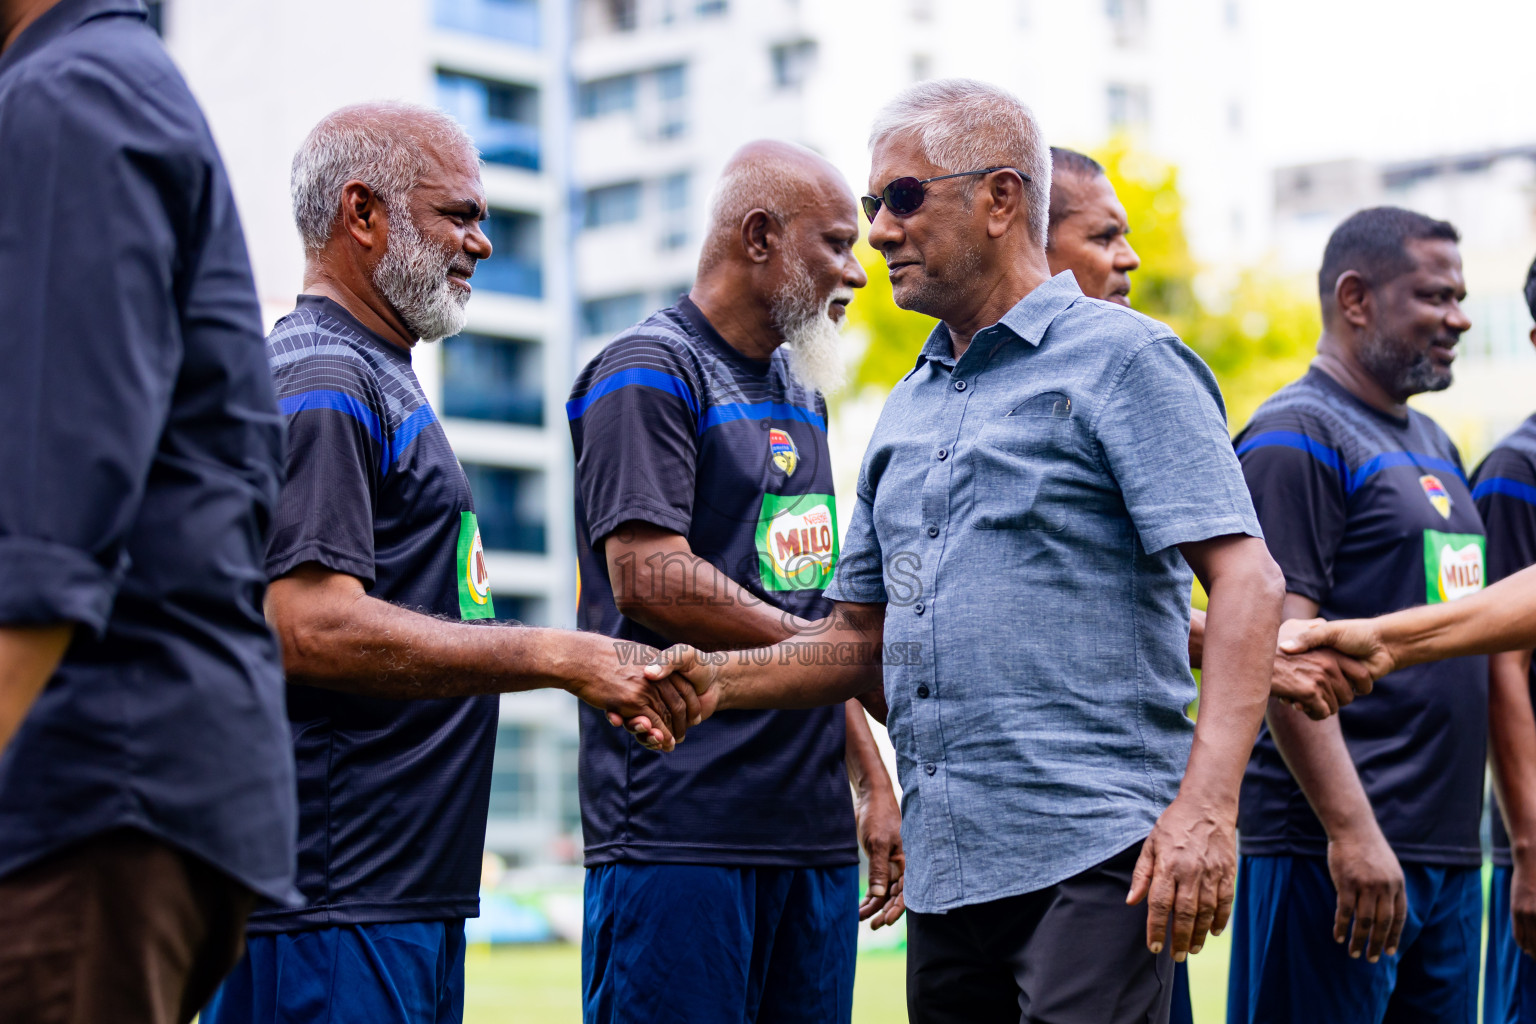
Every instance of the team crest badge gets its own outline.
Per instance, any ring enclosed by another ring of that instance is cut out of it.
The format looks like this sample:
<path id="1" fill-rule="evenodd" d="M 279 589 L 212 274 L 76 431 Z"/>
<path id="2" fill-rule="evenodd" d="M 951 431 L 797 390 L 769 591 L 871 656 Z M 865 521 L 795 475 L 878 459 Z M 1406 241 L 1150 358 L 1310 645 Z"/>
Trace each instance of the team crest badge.
<path id="1" fill-rule="evenodd" d="M 775 428 L 769 430 L 769 447 L 773 463 L 788 476 L 792 476 L 798 464 L 798 452 L 791 437 L 786 431 Z"/>
<path id="2" fill-rule="evenodd" d="M 1449 519 L 1451 513 L 1452 499 L 1442 483 L 1435 475 L 1426 474 L 1419 477 L 1419 482 L 1430 503 L 1443 518 Z"/>

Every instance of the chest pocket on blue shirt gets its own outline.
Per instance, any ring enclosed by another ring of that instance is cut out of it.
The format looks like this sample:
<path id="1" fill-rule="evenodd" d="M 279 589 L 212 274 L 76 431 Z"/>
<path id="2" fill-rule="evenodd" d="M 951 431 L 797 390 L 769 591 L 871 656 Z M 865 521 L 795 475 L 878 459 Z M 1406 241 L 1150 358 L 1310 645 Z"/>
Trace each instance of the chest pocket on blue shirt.
<path id="1" fill-rule="evenodd" d="M 1020 529 L 1054 532 L 1065 528 L 1065 505 L 1050 500 L 1047 493 L 1050 475 L 1075 446 L 1075 418 L 1072 398 L 1064 392 L 1054 391 L 1033 395 L 980 431 L 972 454 L 976 505 L 974 524 L 977 529 L 992 530 Z"/>

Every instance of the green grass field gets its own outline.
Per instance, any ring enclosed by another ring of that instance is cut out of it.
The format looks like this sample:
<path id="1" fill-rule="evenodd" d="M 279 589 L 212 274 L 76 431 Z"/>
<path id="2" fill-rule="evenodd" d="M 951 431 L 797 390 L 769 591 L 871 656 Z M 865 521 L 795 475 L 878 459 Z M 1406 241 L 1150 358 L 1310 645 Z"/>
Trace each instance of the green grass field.
<path id="1" fill-rule="evenodd" d="M 471 947 L 466 962 L 466 1024 L 580 1024 L 580 952 L 571 945 L 488 947 Z M 854 1024 L 899 1024 L 906 1021 L 905 1002 L 904 954 L 899 952 L 869 952 L 859 956 L 855 989 Z M 1190 960 L 1196 1024 L 1220 1024 L 1224 1019 L 1228 946 L 1225 938 L 1211 940 L 1201 954 Z"/>

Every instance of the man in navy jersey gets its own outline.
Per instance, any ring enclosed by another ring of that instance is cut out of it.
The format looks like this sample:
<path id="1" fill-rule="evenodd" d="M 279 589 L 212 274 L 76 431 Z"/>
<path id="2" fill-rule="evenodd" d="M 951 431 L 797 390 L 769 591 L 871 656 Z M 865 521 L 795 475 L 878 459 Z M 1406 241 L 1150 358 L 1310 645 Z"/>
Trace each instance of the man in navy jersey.
<path id="1" fill-rule="evenodd" d="M 1536 1021 L 1536 907 L 1536 714 L 1533 705 L 1532 649 L 1493 654 L 1489 660 L 1489 730 L 1490 758 L 1500 813 L 1493 816 L 1493 867 L 1485 980 L 1484 1020 L 1490 1024 L 1529 1024 Z M 1488 576 L 1491 583 L 1536 563 L 1536 419 L 1534 415 L 1496 446 L 1473 474 L 1473 493 L 1487 530 Z M 1532 262 L 1525 284 L 1525 297 L 1532 314 L 1536 318 L 1536 262 Z M 1535 327 L 1530 338 L 1536 344 Z"/>
<path id="2" fill-rule="evenodd" d="M 841 384 L 839 325 L 854 291 L 867 280 L 851 250 L 859 231 L 851 191 L 827 161 L 795 145 L 758 141 L 736 154 L 717 185 L 695 285 L 687 296 L 615 338 L 579 375 L 567 406 L 577 462 L 577 526 L 581 576 L 580 626 L 641 645 L 688 643 L 709 651 L 767 645 L 830 613 L 822 593 L 837 563 L 838 534 L 823 394 Z M 836 1022 L 850 1019 L 857 921 L 890 922 L 901 914 L 900 812 L 863 711 L 857 702 L 817 710 L 739 712 L 723 715 L 672 755 L 653 754 L 591 709 L 582 708 L 581 795 L 588 870 L 583 951 L 585 1022 Z M 857 834 L 870 854 L 870 897 L 859 907 Z M 857 833 L 849 780 L 858 797 Z"/>
<path id="3" fill-rule="evenodd" d="M 1241 860 L 1228 1020 L 1474 1021 L 1478 994 L 1480 819 L 1487 706 L 1486 660 L 1471 657 L 1401 671 L 1381 679 L 1374 694 L 1323 722 L 1273 701 L 1244 780 L 1240 820 Z M 1465 293 L 1454 227 L 1402 209 L 1380 208 L 1359 212 L 1339 225 L 1328 242 L 1319 276 L 1324 328 L 1310 372 L 1266 402 L 1235 442 L 1270 550 L 1287 576 L 1287 618 L 1368 616 L 1472 595 L 1483 585 L 1484 528 L 1454 446 L 1436 423 L 1405 405 L 1408 396 L 1449 386 L 1455 345 L 1469 324 L 1459 305 Z"/>
<path id="4" fill-rule="evenodd" d="M 297 766 L 299 806 L 298 907 L 266 906 L 251 916 L 247 954 L 203 1014 L 209 1024 L 281 1020 L 405 1022 L 458 1020 L 462 1016 L 464 917 L 475 916 L 500 692 L 559 685 L 668 747 L 692 717 L 682 695 L 647 689 L 638 663 L 623 663 L 611 640 L 594 635 L 496 625 L 475 512 L 467 481 L 411 367 L 412 347 L 459 331 L 476 263 L 492 254 L 479 225 L 487 210 L 473 144 L 456 122 L 437 111 L 395 103 L 343 108 L 322 120 L 298 151 L 293 166 L 294 215 L 306 248 L 305 294 L 268 337 L 267 352 L 288 426 L 288 470 L 267 552 L 267 613 L 282 641 L 288 678 L 287 708 Z"/>

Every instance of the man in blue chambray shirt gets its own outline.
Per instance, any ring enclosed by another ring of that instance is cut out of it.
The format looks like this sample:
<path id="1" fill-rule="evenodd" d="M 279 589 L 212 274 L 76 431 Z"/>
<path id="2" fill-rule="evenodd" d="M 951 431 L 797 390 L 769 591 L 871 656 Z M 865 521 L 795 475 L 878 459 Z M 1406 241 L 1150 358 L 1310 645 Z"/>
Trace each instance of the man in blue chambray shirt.
<path id="1" fill-rule="evenodd" d="M 827 595 L 838 602 L 833 620 L 765 652 L 704 656 L 679 648 L 652 675 L 679 670 L 701 690 L 706 708 L 816 706 L 864 691 L 884 654 L 888 722 L 901 776 L 909 910 L 908 1001 L 913 1022 L 1167 1021 L 1173 964 L 1224 927 L 1233 896 L 1238 785 L 1266 703 L 1283 583 L 1264 547 L 1209 369 L 1163 325 L 1112 304 L 1085 298 L 1068 272 L 1051 278 L 1044 251 L 1050 159 L 1031 114 L 1010 93 L 972 81 L 948 80 L 916 85 L 886 107 L 872 133 L 871 243 L 886 256 L 897 303 L 943 320 L 886 404 L 865 458 L 842 562 Z M 1196 695 L 1187 656 L 1191 564 L 1210 594 L 1199 727 L 1183 711 Z"/>

